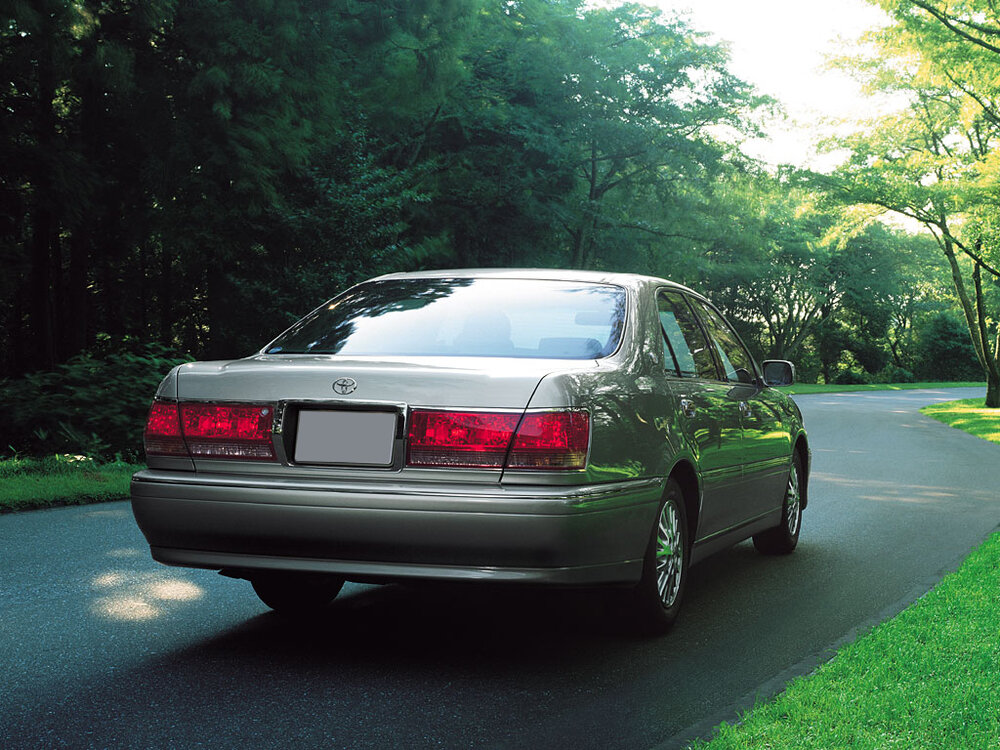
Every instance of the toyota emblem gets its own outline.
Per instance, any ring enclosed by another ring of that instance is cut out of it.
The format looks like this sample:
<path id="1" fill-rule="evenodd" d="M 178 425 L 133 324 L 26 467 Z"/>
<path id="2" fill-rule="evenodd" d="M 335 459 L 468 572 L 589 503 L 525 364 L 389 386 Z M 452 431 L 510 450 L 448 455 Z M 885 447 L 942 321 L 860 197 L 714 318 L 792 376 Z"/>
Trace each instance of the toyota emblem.
<path id="1" fill-rule="evenodd" d="M 345 395 L 353 393 L 357 387 L 357 382 L 352 378 L 344 377 L 346 378 L 341 378 L 335 381 L 332 386 L 334 391 L 338 394 Z"/>

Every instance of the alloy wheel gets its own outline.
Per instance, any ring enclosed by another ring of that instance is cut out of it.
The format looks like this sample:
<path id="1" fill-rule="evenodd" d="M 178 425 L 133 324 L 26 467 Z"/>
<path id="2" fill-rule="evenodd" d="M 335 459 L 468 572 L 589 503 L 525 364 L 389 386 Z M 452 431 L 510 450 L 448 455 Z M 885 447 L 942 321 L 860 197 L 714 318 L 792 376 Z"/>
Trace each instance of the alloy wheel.
<path id="1" fill-rule="evenodd" d="M 798 531 L 801 517 L 799 475 L 797 467 L 793 464 L 789 474 L 788 484 L 786 492 L 786 507 L 787 529 L 789 534 L 794 536 Z"/>
<path id="2" fill-rule="evenodd" d="M 661 605 L 665 608 L 671 607 L 677 598 L 680 588 L 684 564 L 682 535 L 679 514 L 673 500 L 668 500 L 664 505 L 659 518 L 656 543 L 656 577 L 658 594 Z"/>

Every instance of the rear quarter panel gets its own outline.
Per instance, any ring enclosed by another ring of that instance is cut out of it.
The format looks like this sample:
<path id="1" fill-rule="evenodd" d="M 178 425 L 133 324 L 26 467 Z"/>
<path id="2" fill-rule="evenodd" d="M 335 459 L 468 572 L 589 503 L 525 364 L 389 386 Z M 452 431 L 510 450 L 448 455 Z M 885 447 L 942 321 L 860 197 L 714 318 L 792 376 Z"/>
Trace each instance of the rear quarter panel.
<path id="1" fill-rule="evenodd" d="M 598 361 L 598 366 L 585 369 L 568 369 L 551 373 L 541 380 L 529 403 L 529 409 L 581 408 L 590 411 L 592 436 L 589 461 L 585 471 L 553 480 L 565 483 L 594 483 L 646 479 L 665 479 L 683 446 L 679 443 L 672 397 L 665 386 L 662 371 L 663 345 L 653 324 L 657 321 L 651 288 L 629 288 L 629 310 L 621 348 L 612 356 Z M 532 478 L 522 473 L 506 472 L 504 483 L 527 482 Z"/>

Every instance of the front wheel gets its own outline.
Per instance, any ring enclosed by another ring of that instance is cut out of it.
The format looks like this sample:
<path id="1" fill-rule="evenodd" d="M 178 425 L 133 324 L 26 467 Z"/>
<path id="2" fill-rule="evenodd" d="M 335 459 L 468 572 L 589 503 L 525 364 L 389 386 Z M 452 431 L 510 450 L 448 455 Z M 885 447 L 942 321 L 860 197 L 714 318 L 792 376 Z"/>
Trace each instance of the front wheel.
<path id="1" fill-rule="evenodd" d="M 282 614 L 301 616 L 317 612 L 326 607 L 337 595 L 344 584 L 344 579 L 326 574 L 308 573 L 264 572 L 254 575 L 250 580 L 255 592 L 262 602 L 272 609 Z"/>
<path id="2" fill-rule="evenodd" d="M 794 451 L 783 503 L 781 522 L 778 526 L 753 536 L 753 543 L 758 551 L 764 554 L 775 555 L 790 553 L 796 548 L 801 528 L 801 499 L 804 485 L 802 463 L 799 453 Z"/>
<path id="3" fill-rule="evenodd" d="M 637 625 L 642 631 L 650 633 L 662 633 L 668 631 L 678 616 L 688 574 L 690 544 L 682 490 L 675 480 L 669 479 L 645 555 L 642 578 L 632 593 L 633 611 L 637 617 Z"/>

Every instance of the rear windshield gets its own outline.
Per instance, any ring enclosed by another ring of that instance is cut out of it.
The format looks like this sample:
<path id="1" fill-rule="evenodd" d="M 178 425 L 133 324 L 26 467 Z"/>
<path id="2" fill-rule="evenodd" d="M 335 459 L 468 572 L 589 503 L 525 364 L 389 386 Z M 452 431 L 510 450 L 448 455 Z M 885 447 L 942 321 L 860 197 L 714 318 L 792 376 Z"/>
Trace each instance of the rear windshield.
<path id="1" fill-rule="evenodd" d="M 616 286 L 575 282 L 511 279 L 406 279 L 369 282 L 354 289 L 308 315 L 271 343 L 264 351 L 272 354 L 405 355 L 416 356 L 476 356 L 530 358 L 588 359 L 605 357 L 616 350 L 624 326 L 625 290 Z"/>

